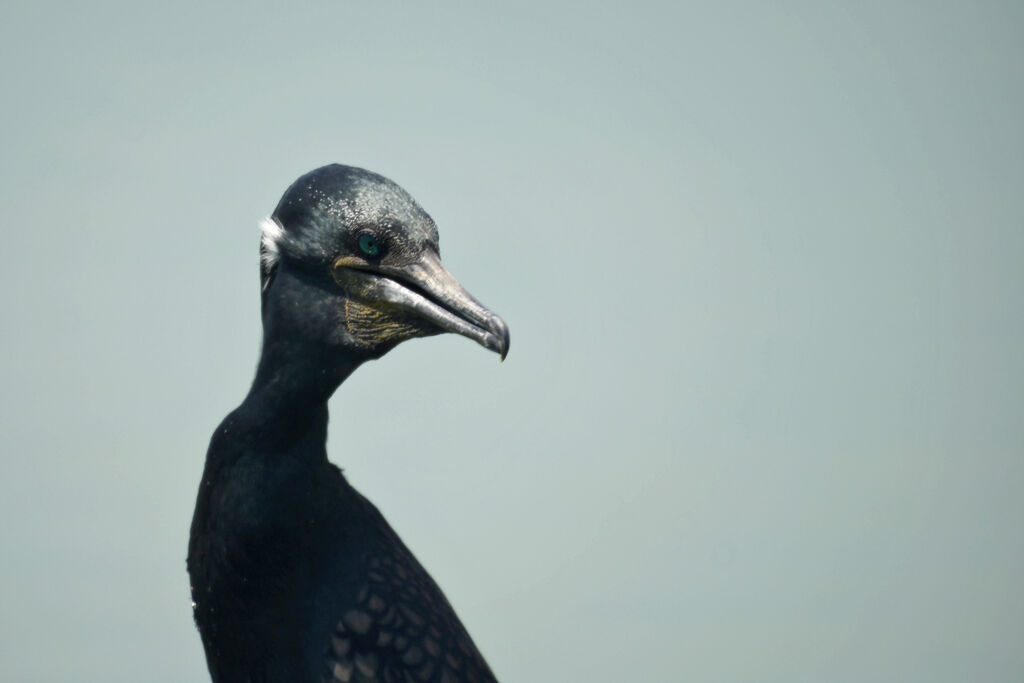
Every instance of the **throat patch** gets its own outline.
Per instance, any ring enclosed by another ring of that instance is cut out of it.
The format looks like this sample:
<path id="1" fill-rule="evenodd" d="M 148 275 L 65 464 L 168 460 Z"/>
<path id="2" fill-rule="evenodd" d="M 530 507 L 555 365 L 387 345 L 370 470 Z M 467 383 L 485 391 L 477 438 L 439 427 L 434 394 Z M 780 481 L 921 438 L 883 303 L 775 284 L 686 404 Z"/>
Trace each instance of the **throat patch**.
<path id="1" fill-rule="evenodd" d="M 404 316 L 393 311 L 384 311 L 356 301 L 345 299 L 345 323 L 352 340 L 361 347 L 370 348 L 387 344 L 395 344 L 411 338 L 430 335 L 431 331 L 424 326 L 418 319 Z"/>

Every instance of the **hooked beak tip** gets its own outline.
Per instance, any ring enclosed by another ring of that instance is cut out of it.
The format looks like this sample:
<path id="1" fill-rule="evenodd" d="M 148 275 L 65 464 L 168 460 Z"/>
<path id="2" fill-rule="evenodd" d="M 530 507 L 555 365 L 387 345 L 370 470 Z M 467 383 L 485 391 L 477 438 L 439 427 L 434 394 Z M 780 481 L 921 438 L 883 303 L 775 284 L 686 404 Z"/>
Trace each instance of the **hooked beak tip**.
<path id="1" fill-rule="evenodd" d="M 491 331 L 498 340 L 498 348 L 494 349 L 499 353 L 501 362 L 503 362 L 507 356 L 510 345 L 510 336 L 508 326 L 500 317 L 494 316 L 490 322 Z"/>

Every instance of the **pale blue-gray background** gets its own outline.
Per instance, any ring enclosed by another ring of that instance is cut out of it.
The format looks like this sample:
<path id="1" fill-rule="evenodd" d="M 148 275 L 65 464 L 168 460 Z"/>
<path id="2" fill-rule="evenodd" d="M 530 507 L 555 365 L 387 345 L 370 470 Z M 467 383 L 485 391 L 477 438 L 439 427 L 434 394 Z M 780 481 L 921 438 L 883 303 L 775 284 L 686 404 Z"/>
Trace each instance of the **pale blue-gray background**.
<path id="1" fill-rule="evenodd" d="M 191 619 L 184 561 L 189 521 L 208 435 L 247 390 L 259 344 L 257 224 L 297 175 L 332 160 L 368 167 L 404 185 L 436 219 L 449 269 L 511 325 L 513 344 L 507 363 L 462 338 L 413 341 L 354 375 L 332 402 L 331 456 L 381 509 L 443 586 L 502 681 L 1010 681 L 1024 678 L 1024 358 L 1024 7 L 1018 2 L 942 3 L 471 4 L 334 2 L 304 5 L 109 2 L 5 5 L 0 29 L 2 266 L 0 548 L 0 680 L 203 681 L 205 665 Z"/>

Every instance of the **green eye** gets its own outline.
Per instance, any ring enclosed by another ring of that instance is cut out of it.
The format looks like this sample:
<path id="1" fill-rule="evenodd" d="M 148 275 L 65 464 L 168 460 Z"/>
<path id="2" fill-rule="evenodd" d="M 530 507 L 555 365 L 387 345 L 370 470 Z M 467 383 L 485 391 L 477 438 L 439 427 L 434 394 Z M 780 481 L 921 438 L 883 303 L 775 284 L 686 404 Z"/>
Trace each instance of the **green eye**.
<path id="1" fill-rule="evenodd" d="M 361 234 L 358 239 L 358 245 L 363 254 L 370 257 L 374 257 L 379 255 L 381 251 L 381 244 L 376 238 L 369 234 Z"/>

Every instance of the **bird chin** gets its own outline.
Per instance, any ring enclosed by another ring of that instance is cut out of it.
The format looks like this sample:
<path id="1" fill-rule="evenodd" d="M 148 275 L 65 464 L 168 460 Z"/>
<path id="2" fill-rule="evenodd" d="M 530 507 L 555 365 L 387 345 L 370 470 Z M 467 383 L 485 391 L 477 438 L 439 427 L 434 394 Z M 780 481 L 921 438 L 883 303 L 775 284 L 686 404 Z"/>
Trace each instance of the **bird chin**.
<path id="1" fill-rule="evenodd" d="M 350 338 L 357 347 L 369 352 L 374 357 L 379 357 L 402 342 L 410 339 L 441 334 L 444 330 L 427 320 L 400 310 L 389 310 L 346 298 L 344 310 L 345 325 Z"/>

